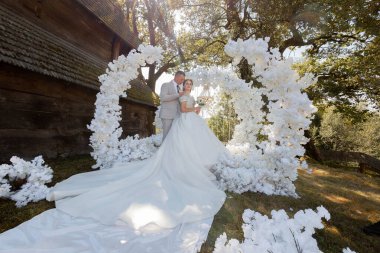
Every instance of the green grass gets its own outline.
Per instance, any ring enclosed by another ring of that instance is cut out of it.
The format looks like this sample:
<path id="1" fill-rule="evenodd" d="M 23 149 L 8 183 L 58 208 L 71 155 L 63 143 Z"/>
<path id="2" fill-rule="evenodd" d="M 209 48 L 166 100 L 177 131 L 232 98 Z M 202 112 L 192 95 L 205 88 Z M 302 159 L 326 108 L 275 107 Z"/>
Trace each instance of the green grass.
<path id="1" fill-rule="evenodd" d="M 335 168 L 309 161 L 310 166 L 314 171 L 310 174 L 300 171 L 298 180 L 296 182 L 297 192 L 301 198 L 295 198 L 280 196 L 269 196 L 259 193 L 250 193 L 238 194 L 228 193 L 228 197 L 223 207 L 216 216 L 206 242 L 202 247 L 201 253 L 207 253 L 212 252 L 216 238 L 224 232 L 227 233 L 228 238 L 235 238 L 241 240 L 243 236 L 241 227 L 242 223 L 242 212 L 248 208 L 270 216 L 271 209 L 285 209 L 290 216 L 299 210 L 309 208 L 314 209 L 323 204 L 331 214 L 331 220 L 325 223 L 325 228 L 317 232 L 315 236 L 318 242 L 319 248 L 324 252 L 342 252 L 342 248 L 349 247 L 354 251 L 368 253 L 377 252 L 380 247 L 380 237 L 365 235 L 362 231 L 363 227 L 380 220 L 380 177 L 375 175 L 362 174 L 351 168 Z M 13 201 L 0 199 L 0 232 L 10 229 L 44 211 L 54 207 L 54 203 L 43 201 L 29 204 L 21 208 L 16 208 Z M 79 156 L 74 158 L 49 160 L 45 162 L 54 169 L 54 181 L 50 184 L 52 185 L 74 174 L 91 170 L 91 166 L 95 162 L 88 156 Z"/>
<path id="2" fill-rule="evenodd" d="M 325 226 L 324 230 L 318 230 L 315 236 L 321 251 L 326 253 L 333 252 L 342 252 L 343 248 L 349 247 L 358 252 L 379 252 L 380 246 L 380 236 L 367 236 L 362 231 L 363 227 L 380 220 L 380 176 L 358 173 L 356 169 L 333 168 L 309 161 L 309 165 L 313 170 L 312 175 L 300 170 L 298 179 L 296 183 L 296 188 L 300 198 L 295 198 L 280 196 L 270 196 L 259 193 L 229 194 L 224 206 L 216 216 L 206 242 L 202 247 L 201 253 L 207 253 L 212 252 L 216 238 L 225 231 L 229 238 L 235 238 L 241 241 L 243 237 L 242 228 L 241 230 L 243 209 L 249 208 L 269 216 L 272 209 L 284 209 L 292 217 L 298 210 L 310 208 L 315 209 L 322 204 L 331 214 L 331 221 L 324 222 Z"/>
<path id="3" fill-rule="evenodd" d="M 15 202 L 7 199 L 0 199 L 0 233 L 3 232 L 20 224 L 27 220 L 28 220 L 44 211 L 55 207 L 54 202 L 42 201 L 34 203 L 30 203 L 24 207 L 18 208 L 15 206 Z M 91 167 L 94 163 L 94 162 L 90 156 L 76 156 L 76 157 L 61 159 L 50 159 L 45 160 L 45 164 L 49 165 L 54 171 L 54 176 L 52 182 L 47 185 L 51 186 L 75 174 L 92 170 Z"/>

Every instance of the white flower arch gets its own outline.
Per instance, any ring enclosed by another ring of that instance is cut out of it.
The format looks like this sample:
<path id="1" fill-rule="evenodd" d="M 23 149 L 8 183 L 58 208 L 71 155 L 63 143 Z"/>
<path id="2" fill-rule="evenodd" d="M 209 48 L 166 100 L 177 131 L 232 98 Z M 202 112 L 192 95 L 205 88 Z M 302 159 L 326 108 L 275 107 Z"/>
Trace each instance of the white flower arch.
<path id="1" fill-rule="evenodd" d="M 222 160 L 215 166 L 214 171 L 218 178 L 221 188 L 239 193 L 247 191 L 259 191 L 267 194 L 296 195 L 293 181 L 297 180 L 297 167 L 307 168 L 307 164 L 299 161 L 299 157 L 304 155 L 305 150 L 301 144 L 306 144 L 308 140 L 304 135 L 304 130 L 308 130 L 312 116 L 316 109 L 307 96 L 302 90 L 315 82 L 311 74 L 300 77 L 296 71 L 292 69 L 293 60 L 289 58 L 283 60 L 277 48 L 269 49 L 269 38 L 264 39 L 255 39 L 231 41 L 225 46 L 225 51 L 233 60 L 233 65 L 238 64 L 243 57 L 252 65 L 252 70 L 257 81 L 261 82 L 262 88 L 256 88 L 250 83 L 246 83 L 230 70 L 215 67 L 208 69 L 198 69 L 188 75 L 205 87 L 219 87 L 221 91 L 226 92 L 231 95 L 235 110 L 240 122 L 235 128 L 233 137 L 227 146 L 235 155 Z M 263 105 L 262 95 L 266 96 L 269 101 L 268 105 L 269 112 L 265 113 L 262 109 Z M 267 140 L 258 143 L 257 134 L 267 136 Z"/>
<path id="2" fill-rule="evenodd" d="M 118 59 L 108 64 L 106 74 L 99 76 L 99 81 L 101 82 L 100 91 L 97 95 L 95 105 L 96 107 L 94 117 L 88 128 L 93 132 L 90 138 L 90 144 L 93 149 L 91 154 L 97 163 L 92 167 L 97 168 L 109 168 L 117 161 L 121 160 L 126 151 L 120 147 L 125 146 L 125 141 L 119 140 L 122 133 L 122 128 L 120 127 L 121 113 L 121 107 L 119 104 L 120 97 L 127 97 L 126 91 L 131 87 L 129 83 L 132 80 L 137 78 L 139 68 L 147 63 L 151 64 L 162 60 L 162 49 L 148 45 L 140 45 L 137 51 L 133 49 L 126 58 L 124 55 L 119 56 Z M 126 141 L 133 141 L 133 138 L 127 138 Z"/>
<path id="3" fill-rule="evenodd" d="M 300 164 L 298 157 L 303 155 L 305 150 L 301 145 L 308 141 L 304 136 L 304 130 L 308 129 L 315 108 L 302 90 L 315 82 L 310 74 L 301 78 L 296 71 L 291 68 L 293 61 L 289 59 L 282 59 L 277 48 L 269 49 L 268 44 L 269 38 L 264 39 L 255 39 L 231 41 L 225 46 L 225 52 L 233 58 L 233 65 L 237 65 L 244 56 L 252 67 L 253 73 L 263 87 L 258 89 L 242 80 L 230 69 L 223 69 L 216 67 L 205 69 L 197 69 L 191 72 L 187 76 L 195 80 L 195 85 L 210 87 L 218 87 L 223 91 L 231 94 L 233 103 L 240 122 L 235 128 L 233 138 L 228 145 L 233 155 L 223 159 L 212 169 L 218 179 L 221 188 L 235 192 L 258 191 L 268 194 L 296 195 L 293 182 L 297 177 L 297 166 L 307 167 L 305 163 Z M 97 163 L 94 167 L 109 168 L 115 161 L 127 161 L 148 158 L 155 150 L 155 144 L 160 141 L 156 138 L 139 140 L 130 137 L 123 140 L 119 140 L 122 130 L 119 125 L 121 110 L 119 103 L 119 96 L 126 96 L 125 92 L 129 87 L 129 81 L 137 78 L 137 69 L 146 62 L 151 63 L 162 60 L 162 49 L 149 46 L 139 46 L 138 51 L 132 51 L 127 57 L 121 56 L 117 60 L 110 64 L 106 74 L 98 77 L 102 84 L 100 92 L 97 96 L 95 116 L 89 127 L 93 132 L 90 141 L 94 150 L 92 154 Z M 263 106 L 262 95 L 267 95 L 269 112 L 265 113 L 261 110 Z M 256 137 L 259 133 L 268 137 L 266 141 L 258 142 Z"/>

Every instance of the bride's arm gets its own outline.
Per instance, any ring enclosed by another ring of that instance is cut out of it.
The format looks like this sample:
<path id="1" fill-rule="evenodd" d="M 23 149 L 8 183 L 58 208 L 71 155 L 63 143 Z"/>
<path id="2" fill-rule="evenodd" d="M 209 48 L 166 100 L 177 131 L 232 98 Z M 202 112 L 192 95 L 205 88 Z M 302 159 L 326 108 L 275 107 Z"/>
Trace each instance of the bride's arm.
<path id="1" fill-rule="evenodd" d="M 194 112 L 198 114 L 200 111 L 200 107 L 194 107 L 188 108 L 186 104 L 186 101 L 182 101 L 184 102 L 181 102 L 181 108 L 180 108 L 182 113 L 190 112 Z"/>
<path id="2" fill-rule="evenodd" d="M 186 104 L 188 102 L 184 101 L 182 102 L 181 103 L 181 108 L 180 108 L 182 113 L 191 112 L 195 112 L 195 108 L 194 107 L 190 108 L 188 108 Z"/>

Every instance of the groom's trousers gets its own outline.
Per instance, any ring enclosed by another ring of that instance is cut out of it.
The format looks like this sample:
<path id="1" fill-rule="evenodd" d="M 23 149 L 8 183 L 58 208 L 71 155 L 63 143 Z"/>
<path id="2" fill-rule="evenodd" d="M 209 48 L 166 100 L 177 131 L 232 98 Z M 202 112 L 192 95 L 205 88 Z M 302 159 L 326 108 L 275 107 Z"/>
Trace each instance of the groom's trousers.
<path id="1" fill-rule="evenodd" d="M 163 137 L 162 141 L 164 140 L 168 133 L 171 127 L 173 120 L 174 119 L 161 119 L 163 128 Z"/>

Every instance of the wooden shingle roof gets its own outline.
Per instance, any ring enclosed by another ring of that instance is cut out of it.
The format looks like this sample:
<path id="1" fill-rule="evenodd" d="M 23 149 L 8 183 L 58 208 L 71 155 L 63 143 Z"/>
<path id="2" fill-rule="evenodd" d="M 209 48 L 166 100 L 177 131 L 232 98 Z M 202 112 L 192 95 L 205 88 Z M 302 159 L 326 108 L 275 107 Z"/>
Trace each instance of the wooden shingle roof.
<path id="1" fill-rule="evenodd" d="M 75 0 L 78 2 L 99 18 L 105 25 L 115 33 L 122 39 L 134 48 L 137 48 L 140 42 L 136 36 L 130 31 L 128 23 L 124 14 L 121 8 L 114 0 Z"/>
<path id="2" fill-rule="evenodd" d="M 106 62 L 73 45 L 59 37 L 45 30 L 33 23 L 23 17 L 19 16 L 6 6 L 0 4 L 0 61 L 4 62 L 26 69 L 59 79 L 95 89 L 99 89 L 99 85 L 98 76 L 104 73 L 107 66 Z M 157 95 L 150 88 L 139 81 L 137 80 L 131 83 L 132 87 L 128 92 L 128 100 L 153 106 L 159 104 L 159 100 Z"/>

